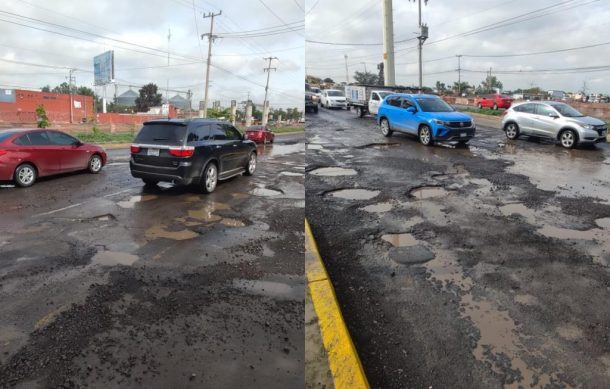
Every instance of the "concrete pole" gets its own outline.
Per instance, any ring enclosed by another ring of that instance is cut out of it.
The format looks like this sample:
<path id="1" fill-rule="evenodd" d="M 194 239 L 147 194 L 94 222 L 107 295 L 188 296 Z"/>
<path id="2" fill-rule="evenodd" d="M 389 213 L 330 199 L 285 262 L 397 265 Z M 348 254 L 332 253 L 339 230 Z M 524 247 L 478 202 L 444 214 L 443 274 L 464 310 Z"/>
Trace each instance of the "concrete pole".
<path id="1" fill-rule="evenodd" d="M 384 23 L 383 28 L 383 35 L 384 81 L 386 86 L 395 86 L 395 75 L 393 29 L 393 21 L 392 0 L 383 0 L 383 19 Z"/>
<path id="2" fill-rule="evenodd" d="M 346 84 L 349 84 L 349 79 L 348 64 L 347 59 L 348 61 L 348 55 L 346 54 L 344 55 L 345 61 L 345 70 L 346 80 Z"/>
<path id="3" fill-rule="evenodd" d="M 275 68 L 271 68 L 271 64 L 274 59 L 279 60 L 277 57 L 268 57 L 263 59 L 268 60 L 268 67 L 263 70 L 267 72 L 267 77 L 265 89 L 265 95 L 263 105 L 263 111 L 262 124 L 264 125 L 267 123 L 268 119 L 268 89 L 270 77 L 270 71 L 273 70 L 278 70 Z"/>
<path id="4" fill-rule="evenodd" d="M 203 118 L 207 118 L 208 95 L 209 87 L 209 81 L 211 58 L 211 54 L 212 44 L 216 36 L 213 35 L 214 19 L 217 16 L 222 15 L 222 10 L 218 14 L 210 13 L 202 17 L 207 18 L 211 18 L 210 30 L 210 34 L 203 34 L 202 37 L 207 36 L 208 38 L 208 52 L 206 68 L 206 76 L 204 98 L 204 105 L 201 114 Z"/>
<path id="5" fill-rule="evenodd" d="M 462 97 L 461 96 L 461 59 L 462 55 L 457 55 L 458 61 L 458 96 Z"/>
<path id="6" fill-rule="evenodd" d="M 423 86 L 423 77 L 422 54 L 422 48 L 424 41 L 423 42 L 421 35 L 418 40 L 418 52 L 419 74 L 419 89 L 421 93 Z M 420 32 L 420 36 L 422 31 L 421 10 L 421 0 L 418 0 L 418 24 Z"/>
<path id="7" fill-rule="evenodd" d="M 236 122 L 236 102 L 237 101 L 233 100 L 231 102 L 231 110 L 230 112 L 231 122 L 234 126 Z"/>
<path id="8" fill-rule="evenodd" d="M 249 99 L 246 105 L 246 127 L 248 127 L 252 125 L 252 103 Z"/>
<path id="9" fill-rule="evenodd" d="M 269 109 L 269 102 L 267 101 L 265 101 L 263 109 L 262 124 L 264 126 L 268 123 Z"/>

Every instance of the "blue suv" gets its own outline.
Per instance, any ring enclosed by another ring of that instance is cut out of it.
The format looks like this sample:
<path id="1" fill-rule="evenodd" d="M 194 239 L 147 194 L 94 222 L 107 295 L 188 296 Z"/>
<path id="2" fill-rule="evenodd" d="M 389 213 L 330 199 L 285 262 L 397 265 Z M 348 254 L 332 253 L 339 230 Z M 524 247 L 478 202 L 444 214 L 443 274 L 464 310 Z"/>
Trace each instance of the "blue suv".
<path id="1" fill-rule="evenodd" d="M 377 121 L 384 136 L 389 137 L 395 131 L 416 135 L 422 144 L 430 146 L 436 141 L 440 141 L 465 144 L 475 136 L 475 124 L 472 118 L 466 114 L 455 111 L 451 106 L 437 96 L 421 94 L 391 94 L 386 97 L 379 107 L 377 115 Z"/>

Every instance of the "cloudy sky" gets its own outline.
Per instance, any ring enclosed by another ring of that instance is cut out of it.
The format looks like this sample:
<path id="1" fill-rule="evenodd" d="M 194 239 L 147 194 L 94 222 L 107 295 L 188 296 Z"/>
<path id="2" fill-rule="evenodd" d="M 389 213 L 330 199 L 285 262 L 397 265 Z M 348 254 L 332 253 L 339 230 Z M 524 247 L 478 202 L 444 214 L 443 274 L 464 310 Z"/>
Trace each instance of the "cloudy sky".
<path id="1" fill-rule="evenodd" d="M 450 85 L 458 79 L 456 55 L 461 54 L 462 80 L 477 85 L 483 80 L 490 67 L 506 89 L 528 88 L 532 86 L 570 91 L 581 90 L 585 81 L 588 92 L 610 94 L 610 0 L 459 0 L 429 0 L 427 5 L 422 4 L 422 20 L 429 25 L 429 38 L 424 47 L 424 84 L 433 87 L 437 80 Z M 307 0 L 306 35 L 308 41 L 332 43 L 326 44 L 306 42 L 306 74 L 332 78 L 337 81 L 345 81 L 345 53 L 348 57 L 350 79 L 356 70 L 363 71 L 366 63 L 367 70 L 377 72 L 376 64 L 382 60 L 382 29 L 381 0 L 320 1 Z M 394 24 L 395 42 L 406 41 L 396 44 L 396 82 L 402 85 L 417 85 L 418 77 L 416 41 L 412 39 L 418 29 L 417 3 L 405 0 L 394 0 Z M 521 56 L 497 57 L 491 56 L 535 53 L 575 48 L 588 45 L 599 45 L 591 48 L 552 53 Z M 368 45 L 338 45 L 343 43 Z M 573 69 L 561 72 L 555 69 Z"/>
<path id="2" fill-rule="evenodd" d="M 107 50 L 115 50 L 115 76 L 120 94 L 132 85 L 134 90 L 148 82 L 155 82 L 164 92 L 169 78 L 170 97 L 179 92 L 194 91 L 193 105 L 203 97 L 207 40 L 201 41 L 200 35 L 209 31 L 210 19 L 203 19 L 203 13 L 222 11 L 222 15 L 215 18 L 215 33 L 222 37 L 214 42 L 211 76 L 210 101 L 220 100 L 226 105 L 231 100 L 245 100 L 249 94 L 256 103 L 263 103 L 266 78 L 263 68 L 268 65 L 262 58 L 272 56 L 280 58 L 271 65 L 278 68 L 271 75 L 269 98 L 272 108 L 303 107 L 304 52 L 304 0 L 233 0 L 229 1 L 213 0 L 101 0 L 91 1 L 59 0 L 3 0 L 0 12 L 0 88 L 22 88 L 35 89 L 47 84 L 54 86 L 66 81 L 69 68 L 76 68 L 76 85 L 93 86 L 93 57 Z M 168 29 L 171 29 L 170 50 L 170 67 L 167 67 Z M 110 99 L 114 93 L 114 87 L 109 87 L 106 94 Z M 97 92 L 102 95 L 102 88 L 97 87 Z"/>

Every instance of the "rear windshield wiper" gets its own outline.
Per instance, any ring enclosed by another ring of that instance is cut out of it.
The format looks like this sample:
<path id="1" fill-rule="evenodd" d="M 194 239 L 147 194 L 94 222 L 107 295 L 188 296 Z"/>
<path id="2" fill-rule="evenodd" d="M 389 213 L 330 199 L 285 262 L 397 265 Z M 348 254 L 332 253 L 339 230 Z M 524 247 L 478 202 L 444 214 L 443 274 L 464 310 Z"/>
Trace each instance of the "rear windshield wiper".
<path id="1" fill-rule="evenodd" d="M 169 138 L 153 138 L 154 141 L 162 141 L 169 140 Z"/>

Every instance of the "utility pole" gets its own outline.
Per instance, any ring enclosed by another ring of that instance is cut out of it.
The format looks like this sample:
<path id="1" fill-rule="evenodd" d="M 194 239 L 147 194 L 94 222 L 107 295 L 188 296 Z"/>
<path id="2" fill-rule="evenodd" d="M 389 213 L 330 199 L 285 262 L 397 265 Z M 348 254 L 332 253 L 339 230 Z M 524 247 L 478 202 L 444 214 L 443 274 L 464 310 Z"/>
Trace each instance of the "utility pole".
<path id="1" fill-rule="evenodd" d="M 394 55 L 393 22 L 392 0 L 383 0 L 382 6 L 383 20 L 383 47 L 384 55 L 383 53 L 384 65 L 384 81 L 386 86 L 395 86 L 395 74 Z"/>
<path id="2" fill-rule="evenodd" d="M 344 54 L 345 64 L 345 70 L 346 80 L 346 84 L 349 84 L 349 79 L 348 64 L 347 59 L 348 61 L 348 55 L 346 54 Z"/>
<path id="3" fill-rule="evenodd" d="M 167 59 L 168 73 L 168 77 L 166 81 L 166 90 L 167 110 L 167 114 L 168 120 L 170 116 L 170 112 L 169 89 L 169 76 L 170 56 L 170 45 L 171 33 L 171 29 L 168 29 L 168 33 L 167 37 L 168 43 L 168 54 Z"/>
<path id="4" fill-rule="evenodd" d="M 70 122 L 72 125 L 73 121 L 73 110 L 74 106 L 73 101 L 73 82 L 75 81 L 74 72 L 77 70 L 73 68 L 69 69 L 69 80 L 68 78 L 69 84 L 70 104 Z"/>
<path id="5" fill-rule="evenodd" d="M 204 96 L 204 104 L 201 116 L 204 118 L 207 118 L 208 93 L 209 87 L 209 81 L 211 58 L 211 50 L 213 41 L 219 36 L 213 35 L 214 22 L 214 18 L 221 15 L 223 11 L 219 11 L 216 15 L 212 12 L 203 15 L 203 18 L 211 18 L 210 29 L 210 33 L 202 34 L 201 39 L 207 36 L 208 40 L 208 52 L 206 70 L 206 76 Z"/>
<path id="6" fill-rule="evenodd" d="M 456 56 L 458 59 L 458 94 L 461 98 L 461 59 L 462 55 L 456 55 Z"/>
<path id="7" fill-rule="evenodd" d="M 418 46 L 419 60 L 418 58 L 419 66 L 419 89 L 421 93 L 423 86 L 423 80 L 422 51 L 423 45 L 425 41 L 428 37 L 428 27 L 426 24 L 422 24 L 421 9 L 421 0 L 417 0 L 418 2 L 418 25 L 420 30 L 418 38 Z M 428 0 L 424 0 L 424 3 L 427 5 Z"/>
<path id="8" fill-rule="evenodd" d="M 268 97 L 268 89 L 270 77 L 270 71 L 272 70 L 277 71 L 277 68 L 271 66 L 272 61 L 275 60 L 279 61 L 278 57 L 267 57 L 263 59 L 268 61 L 268 66 L 263 70 L 267 72 L 267 79 L 265 89 L 265 96 L 263 106 L 263 111 L 262 124 L 263 126 L 267 124 L 269 110 Z"/>
<path id="9" fill-rule="evenodd" d="M 364 70 L 366 74 L 367 72 L 366 62 L 362 62 L 360 63 L 364 65 Z"/>

